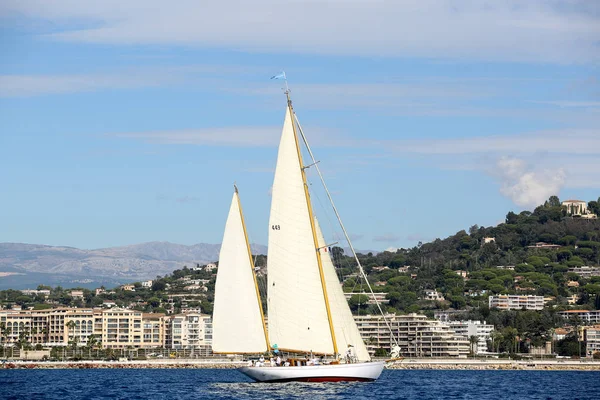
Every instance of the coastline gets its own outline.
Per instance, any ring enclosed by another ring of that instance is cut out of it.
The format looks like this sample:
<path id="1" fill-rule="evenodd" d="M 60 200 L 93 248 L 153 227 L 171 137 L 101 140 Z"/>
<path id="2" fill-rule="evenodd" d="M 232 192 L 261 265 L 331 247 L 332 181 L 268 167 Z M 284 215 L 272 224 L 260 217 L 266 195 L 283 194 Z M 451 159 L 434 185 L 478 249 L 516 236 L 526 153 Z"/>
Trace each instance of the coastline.
<path id="1" fill-rule="evenodd" d="M 600 361 L 562 360 L 522 360 L 454 359 L 404 359 L 399 361 L 389 362 L 387 369 L 410 370 L 415 370 L 419 369 L 428 370 L 536 370 L 559 371 L 600 371 Z M 0 369 L 232 369 L 245 366 L 246 362 L 235 361 L 180 359 L 178 360 L 143 360 L 121 361 L 51 361 L 3 360 L 0 364 Z"/>

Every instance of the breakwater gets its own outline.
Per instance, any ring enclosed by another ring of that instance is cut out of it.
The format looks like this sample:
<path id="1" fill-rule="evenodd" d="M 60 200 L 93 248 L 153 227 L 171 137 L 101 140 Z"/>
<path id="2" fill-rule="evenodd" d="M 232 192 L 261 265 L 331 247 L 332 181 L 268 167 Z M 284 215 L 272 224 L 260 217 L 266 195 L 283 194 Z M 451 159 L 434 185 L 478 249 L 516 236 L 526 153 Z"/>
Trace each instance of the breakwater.
<path id="1" fill-rule="evenodd" d="M 570 371 L 600 371 L 600 362 L 596 361 L 562 360 L 543 360 L 535 361 L 497 360 L 433 359 L 406 359 L 388 363 L 388 369 L 421 370 L 543 370 Z M 246 362 L 229 361 L 182 360 L 136 360 L 132 361 L 5 361 L 0 364 L 0 368 L 7 369 L 231 369 L 245 366 Z"/>

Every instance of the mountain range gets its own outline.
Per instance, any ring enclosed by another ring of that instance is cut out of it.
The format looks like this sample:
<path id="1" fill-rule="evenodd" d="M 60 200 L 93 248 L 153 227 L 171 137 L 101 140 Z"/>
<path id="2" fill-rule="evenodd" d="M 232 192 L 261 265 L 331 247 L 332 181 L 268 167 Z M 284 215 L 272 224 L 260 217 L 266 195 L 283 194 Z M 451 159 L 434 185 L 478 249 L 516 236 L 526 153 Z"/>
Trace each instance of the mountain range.
<path id="1" fill-rule="evenodd" d="M 66 287 L 97 287 L 101 285 L 112 286 L 133 281 L 150 279 L 173 271 L 186 265 L 204 264 L 217 260 L 221 245 L 201 243 L 190 246 L 166 242 L 148 242 L 126 246 L 87 250 L 70 247 L 17 243 L 0 243 L 0 289 L 10 288 L 14 289 L 35 288 L 38 284 L 59 285 Z M 257 254 L 266 254 L 266 246 L 252 244 L 252 251 Z"/>

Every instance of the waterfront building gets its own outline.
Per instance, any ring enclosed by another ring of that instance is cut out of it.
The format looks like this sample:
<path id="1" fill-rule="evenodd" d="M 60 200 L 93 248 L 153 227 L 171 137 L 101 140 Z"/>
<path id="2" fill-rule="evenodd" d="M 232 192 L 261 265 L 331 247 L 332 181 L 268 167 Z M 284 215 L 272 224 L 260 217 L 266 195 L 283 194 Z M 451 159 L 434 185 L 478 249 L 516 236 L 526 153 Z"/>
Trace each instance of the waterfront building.
<path id="1" fill-rule="evenodd" d="M 212 346 L 212 320 L 209 315 L 197 313 L 188 313 L 168 316 L 165 323 L 165 347 L 173 349 L 199 349 Z"/>
<path id="2" fill-rule="evenodd" d="M 522 309 L 531 310 L 542 310 L 544 307 L 544 296 L 524 295 L 490 295 L 489 300 L 489 308 L 497 308 L 500 310 L 518 310 Z"/>
<path id="3" fill-rule="evenodd" d="M 129 347 L 138 348 L 143 348 L 164 347 L 164 314 L 149 314 L 134 310 L 114 308 L 102 311 L 102 346 L 105 348 L 125 348 Z"/>
<path id="4" fill-rule="evenodd" d="M 435 320 L 428 320 L 425 315 L 412 313 L 407 315 L 395 315 L 391 314 L 386 316 L 387 322 L 391 328 L 391 333 L 383 316 L 374 315 L 358 316 L 354 317 L 362 337 L 366 344 L 372 356 L 377 349 L 383 349 L 389 352 L 397 342 L 400 348 L 400 354 L 405 357 L 466 357 L 469 352 L 469 341 L 463 337 L 456 335 L 454 331 L 447 325 Z"/>
<path id="5" fill-rule="evenodd" d="M 588 356 L 593 356 L 594 353 L 600 353 L 600 325 L 596 325 L 594 326 L 589 326 L 584 328 L 584 339 L 586 343 L 586 349 Z"/>
<path id="6" fill-rule="evenodd" d="M 469 321 L 451 321 L 447 323 L 456 334 L 465 337 L 468 341 L 473 336 L 478 338 L 477 346 L 473 349 L 475 354 L 487 353 L 487 344 L 490 339 L 491 341 L 490 333 L 494 330 L 494 326 L 485 322 L 468 320 Z"/>
<path id="7" fill-rule="evenodd" d="M 46 346 L 64 346 L 74 343 L 81 345 L 87 344 L 88 337 L 94 333 L 93 324 L 94 319 L 93 310 L 88 308 L 57 308 L 42 310 L 7 310 L 0 312 L 0 323 L 11 329 L 5 340 L 7 344 L 15 343 L 21 338 L 34 345 L 39 344 Z"/>

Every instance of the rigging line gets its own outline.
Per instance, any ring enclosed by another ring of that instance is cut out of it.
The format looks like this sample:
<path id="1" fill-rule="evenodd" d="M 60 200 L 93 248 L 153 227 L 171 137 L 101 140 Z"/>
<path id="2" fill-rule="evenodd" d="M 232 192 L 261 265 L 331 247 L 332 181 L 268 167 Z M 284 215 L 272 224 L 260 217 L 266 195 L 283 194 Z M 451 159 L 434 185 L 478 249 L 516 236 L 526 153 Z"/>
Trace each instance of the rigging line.
<path id="1" fill-rule="evenodd" d="M 340 216 L 329 191 L 326 185 L 318 164 L 314 164 L 315 167 L 329 199 L 335 214 L 339 222 L 345 237 L 357 263 L 360 271 L 371 293 L 389 331 L 393 333 L 391 326 L 383 311 L 379 302 L 376 297 L 364 270 L 359 260 L 355 250 L 351 242 L 348 234 L 344 226 Z M 294 111 L 294 117 L 296 121 L 302 138 L 308 152 L 313 162 L 313 164 L 316 160 L 309 145 L 305 135 L 302 129 L 297 116 Z M 394 335 L 392 335 L 395 344 L 398 345 L 398 341 Z"/>

